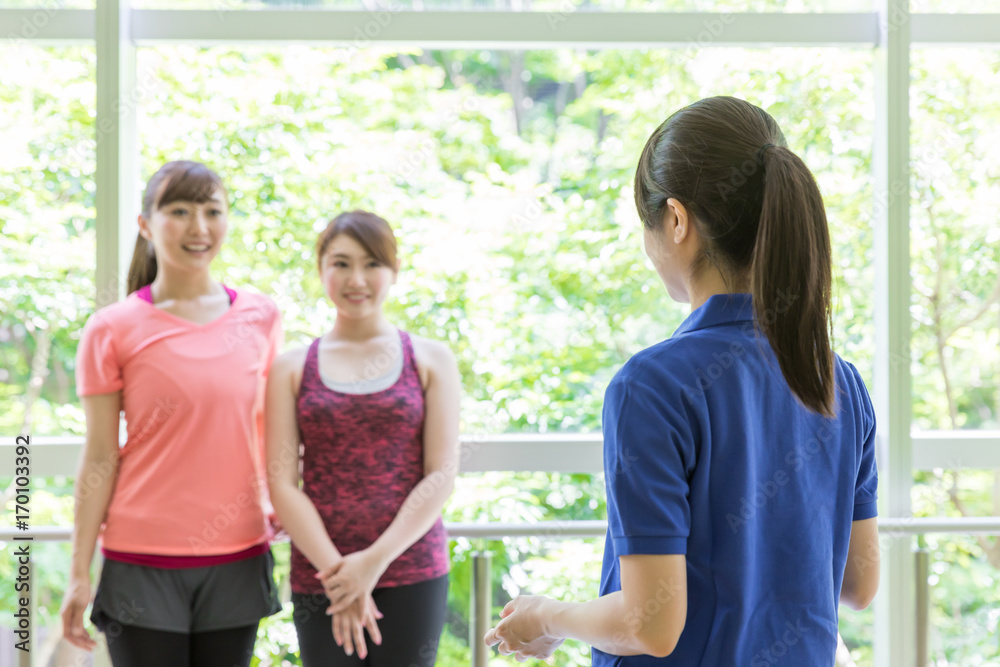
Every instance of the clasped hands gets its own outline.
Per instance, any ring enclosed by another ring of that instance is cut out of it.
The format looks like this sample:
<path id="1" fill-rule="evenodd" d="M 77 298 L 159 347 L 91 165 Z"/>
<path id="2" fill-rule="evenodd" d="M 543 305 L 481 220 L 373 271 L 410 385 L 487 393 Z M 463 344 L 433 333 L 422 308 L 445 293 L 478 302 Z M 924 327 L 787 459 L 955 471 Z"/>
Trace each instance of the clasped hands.
<path id="1" fill-rule="evenodd" d="M 501 620 L 485 635 L 484 640 L 487 646 L 497 646 L 499 653 L 503 655 L 514 655 L 518 662 L 523 662 L 529 658 L 548 660 L 554 652 L 563 642 L 564 638 L 555 636 L 549 633 L 548 622 L 552 615 L 551 605 L 554 601 L 543 596 L 520 596 L 507 603 L 500 614 Z"/>
<path id="2" fill-rule="evenodd" d="M 375 645 L 380 645 L 382 638 L 376 622 L 382 617 L 372 598 L 372 591 L 385 568 L 376 556 L 366 549 L 343 556 L 335 565 L 316 573 L 316 578 L 320 580 L 330 603 L 325 613 L 332 616 L 332 632 L 337 645 L 343 647 L 347 655 L 352 655 L 356 649 L 359 658 L 363 659 L 368 655 L 364 634 L 365 628 Z"/>

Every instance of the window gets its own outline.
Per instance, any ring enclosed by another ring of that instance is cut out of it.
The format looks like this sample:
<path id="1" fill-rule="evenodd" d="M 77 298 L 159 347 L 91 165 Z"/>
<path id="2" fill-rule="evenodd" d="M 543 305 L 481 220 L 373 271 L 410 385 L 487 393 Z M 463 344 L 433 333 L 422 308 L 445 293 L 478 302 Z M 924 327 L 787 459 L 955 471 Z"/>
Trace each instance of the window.
<path id="1" fill-rule="evenodd" d="M 76 396 L 74 377 L 76 346 L 82 326 L 91 313 L 95 289 L 94 170 L 95 51 L 92 47 L 43 47 L 21 44 L 0 47 L 0 69 L 5 72 L 0 101 L 4 122 L 0 134 L 0 221 L 3 262 L 0 278 L 0 422 L 5 433 L 29 432 L 35 435 L 83 434 L 84 418 Z"/>
<path id="2" fill-rule="evenodd" d="M 990 219 L 999 202 L 994 82 L 1000 73 L 996 51 L 922 47 L 921 42 L 972 40 L 963 16 L 929 19 L 922 12 L 1000 12 L 995 0 L 912 0 L 911 137 L 911 301 L 876 301 L 877 267 L 898 261 L 874 245 L 873 219 L 883 205 L 898 212 L 901 201 L 880 202 L 871 179 L 877 119 L 888 112 L 875 104 L 877 22 L 871 0 L 587 0 L 415 0 L 285 2 L 281 0 L 137 0 L 139 177 L 147 178 L 163 161 L 185 157 L 204 160 L 223 174 L 233 206 L 229 239 L 220 258 L 226 281 L 274 294 L 283 310 L 289 342 L 304 342 L 333 320 L 316 281 L 312 245 L 319 226 L 343 208 L 369 207 L 392 221 L 401 234 L 404 271 L 395 292 L 395 319 L 416 333 L 450 340 L 466 380 L 463 430 L 469 435 L 595 432 L 606 381 L 631 353 L 671 334 L 687 312 L 669 300 L 643 256 L 629 189 L 641 143 L 668 112 L 707 94 L 736 93 L 772 111 L 819 181 L 827 206 L 835 258 L 834 349 L 857 365 L 871 387 L 876 356 L 876 309 L 911 308 L 913 345 L 887 365 L 911 367 L 915 463 L 912 510 L 916 516 L 1000 515 L 991 451 L 1000 419 L 997 233 Z M 55 8 L 39 0 L 0 0 L 0 24 L 11 39 L 0 49 L 3 70 L 0 184 L 0 222 L 5 263 L 0 274 L 0 407 L 9 432 L 29 421 L 33 435 L 79 435 L 84 425 L 71 383 L 76 342 L 94 297 L 94 45 L 36 48 L 31 41 L 40 29 L 70 39 L 86 38 L 80 18 L 95 0 L 67 0 Z M 996 648 L 978 639 L 996 631 L 996 539 L 929 534 L 918 542 L 931 552 L 932 658 L 941 664 L 975 664 L 995 657 Z M 419 10 L 457 10 L 434 39 L 461 40 L 462 10 L 553 12 L 560 23 L 519 51 L 511 28 L 484 49 L 425 43 L 422 47 L 386 45 L 379 29 L 347 47 L 304 46 L 296 38 L 298 9 L 352 10 L 371 19 L 408 14 L 389 30 L 415 34 Z M 450 520 L 535 520 L 603 517 L 603 483 L 599 475 L 493 472 L 463 476 L 447 512 Z M 781 12 L 744 19 L 721 39 L 682 39 L 654 49 L 607 48 L 602 34 L 556 30 L 574 12 L 717 12 L 709 19 L 686 17 L 704 27 L 730 12 Z M 469 551 L 488 546 L 496 551 L 496 583 L 510 592 L 528 579 L 556 593 L 594 590 L 593 571 L 568 580 L 545 559 L 577 564 L 592 559 L 596 541 L 508 541 L 452 543 L 456 578 L 466 582 Z M 893 613 L 875 638 L 871 613 L 844 612 L 840 630 L 857 664 L 873 664 L 872 646 L 883 645 L 885 665 L 902 665 L 897 629 L 910 629 L 909 620 Z M 467 664 L 466 592 L 457 591 L 441 664 Z M 268 626 L 258 648 L 273 657 L 292 647 L 287 614 Z M 210 10 L 210 25 L 189 23 L 181 11 L 151 22 L 147 9 Z M 65 523 L 68 497 L 46 486 L 50 504 L 51 523 Z M 785 46 L 790 32 L 806 43 L 860 44 L 863 49 Z M 897 605 L 903 578 L 895 577 L 882 604 Z M 271 15 L 286 42 L 270 46 L 268 34 Z M 896 430 L 889 451 L 899 455 L 910 439 Z M 902 390 L 887 398 L 891 411 L 912 401 Z M 576 646 L 560 659 L 567 665 L 583 661 L 584 649 Z M 983 16 L 972 26 L 988 37 L 994 16 Z M 864 12 L 834 19 L 797 12 Z M 888 81 L 899 85 L 906 73 L 890 69 Z M 580 43 L 561 44 L 566 34 L 581 35 Z M 888 521 L 906 515 L 897 503 Z"/>
<path id="3" fill-rule="evenodd" d="M 140 49 L 141 78 L 158 83 L 141 110 L 139 131 L 145 175 L 170 158 L 198 156 L 213 163 L 230 185 L 233 209 L 229 240 L 221 256 L 232 284 L 252 284 L 280 299 L 289 339 L 303 341 L 320 334 L 333 315 L 321 298 L 312 250 L 318 230 L 341 209 L 370 208 L 396 224 L 402 236 L 404 266 L 395 300 L 396 315 L 416 333 L 449 340 L 459 350 L 467 380 L 466 432 L 598 431 L 603 390 L 614 371 L 636 351 L 669 336 L 688 310 L 671 302 L 645 257 L 631 191 L 636 160 L 647 137 L 669 112 L 716 90 L 737 93 L 770 109 L 783 125 L 790 142 L 817 174 L 828 206 L 837 259 L 837 350 L 866 367 L 872 356 L 871 293 L 856 286 L 871 283 L 870 173 L 872 103 L 871 53 L 837 49 L 753 50 L 705 49 L 693 57 L 683 51 L 457 51 L 305 48 L 199 49 L 184 46 Z"/>

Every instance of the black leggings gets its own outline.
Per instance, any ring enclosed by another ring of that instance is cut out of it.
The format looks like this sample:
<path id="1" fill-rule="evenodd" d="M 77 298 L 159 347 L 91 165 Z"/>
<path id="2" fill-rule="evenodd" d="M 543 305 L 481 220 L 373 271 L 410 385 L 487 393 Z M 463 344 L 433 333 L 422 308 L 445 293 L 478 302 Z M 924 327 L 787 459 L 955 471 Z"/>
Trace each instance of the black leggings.
<path id="1" fill-rule="evenodd" d="M 439 578 L 411 585 L 375 589 L 373 596 L 376 605 L 384 617 L 377 622 L 383 639 L 381 646 L 374 645 L 365 630 L 365 636 L 368 653 L 366 660 L 359 659 L 356 654 L 347 657 L 343 648 L 337 646 L 333 637 L 331 617 L 324 614 L 329 602 L 325 595 L 291 594 L 294 605 L 294 620 L 300 646 L 300 658 L 304 667 L 433 667 L 446 614 L 448 583 L 448 574 Z"/>
<path id="2" fill-rule="evenodd" d="M 108 638 L 108 647 L 114 667 L 248 667 L 251 661 L 257 630 L 257 624 L 238 628 L 189 634 L 126 626 L 122 626 L 120 634 Z"/>

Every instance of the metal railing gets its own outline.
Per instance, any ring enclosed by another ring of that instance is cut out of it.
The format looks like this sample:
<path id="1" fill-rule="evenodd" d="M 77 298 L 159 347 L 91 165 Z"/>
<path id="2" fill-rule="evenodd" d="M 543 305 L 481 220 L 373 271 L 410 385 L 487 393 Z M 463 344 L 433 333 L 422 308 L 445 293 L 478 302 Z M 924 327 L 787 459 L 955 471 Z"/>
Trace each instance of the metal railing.
<path id="1" fill-rule="evenodd" d="M 461 473 L 500 471 L 513 472 L 603 473 L 602 437 L 600 433 L 561 434 L 492 435 L 466 434 L 462 437 L 460 457 Z M 911 433 L 913 470 L 956 469 L 968 468 L 989 469 L 1000 468 L 1000 431 L 915 431 Z M 62 436 L 44 437 L 32 436 L 32 469 L 36 476 L 74 475 L 79 454 L 85 438 L 78 436 Z M 0 461 L 9 460 L 7 450 L 15 447 L 15 438 L 0 437 Z"/>
<path id="2" fill-rule="evenodd" d="M 460 456 L 462 473 L 483 472 L 603 472 L 600 435 L 582 435 L 530 436 L 499 436 L 488 438 L 464 437 Z M 500 539 L 511 537 L 538 537 L 554 539 L 601 537 L 607 533 L 606 521 L 550 521 L 530 523 L 447 523 L 446 527 L 451 538 Z M 888 517 L 878 519 L 880 535 L 896 538 L 935 533 L 1000 535 L 1000 517 L 952 518 Z M 492 620 L 491 559 L 488 552 L 473 552 L 472 557 L 472 594 L 469 625 L 473 667 L 486 667 L 489 653 L 482 640 Z M 33 476 L 73 475 L 83 438 L 32 438 Z M 929 583 L 927 551 L 914 551 L 916 562 L 917 665 L 923 667 L 928 664 Z M 10 527 L 0 527 L 0 541 L 12 541 L 15 537 L 47 542 L 69 541 L 72 535 L 72 528 L 63 526 L 40 526 L 23 532 Z M 13 438 L 0 439 L 0 455 L 13 446 Z M 30 667 L 30 656 L 22 653 L 18 667 Z M 997 437 L 993 432 L 981 439 L 990 442 Z M 933 434 L 928 439 L 938 443 L 942 436 Z"/>
<path id="3" fill-rule="evenodd" d="M 554 539 L 582 537 L 601 537 L 605 535 L 607 526 L 605 521 L 555 521 L 529 524 L 491 523 L 447 523 L 446 527 L 451 538 L 486 539 L 501 539 L 507 537 L 540 537 Z M 472 593 L 470 607 L 470 645 L 472 654 L 471 667 L 487 667 L 489 652 L 481 640 L 492 622 L 492 584 L 491 555 L 487 552 L 472 552 Z M 879 521 L 879 533 L 897 537 L 933 533 L 975 534 L 980 533 L 1000 535 L 1000 517 L 969 519 L 935 519 L 931 518 L 885 519 Z M 918 667 L 928 666 L 929 588 L 929 553 L 925 550 L 918 550 L 913 553 L 916 561 L 916 600 L 917 634 L 915 638 Z M 47 526 L 24 532 L 8 528 L 0 528 L 0 541 L 9 541 L 16 537 L 30 537 L 38 541 L 66 541 L 71 538 L 72 528 Z M 22 653 L 18 667 L 30 667 L 30 656 Z"/>

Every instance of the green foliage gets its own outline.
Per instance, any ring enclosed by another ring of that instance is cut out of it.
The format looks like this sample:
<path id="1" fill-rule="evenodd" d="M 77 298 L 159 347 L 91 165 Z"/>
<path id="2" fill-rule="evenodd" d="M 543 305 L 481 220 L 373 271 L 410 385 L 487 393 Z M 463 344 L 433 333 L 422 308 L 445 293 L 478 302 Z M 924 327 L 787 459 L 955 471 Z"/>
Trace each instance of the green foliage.
<path id="1" fill-rule="evenodd" d="M 986 82 L 1000 77 L 1000 58 L 981 58 L 981 52 L 964 49 L 933 50 L 915 53 L 911 212 L 914 337 L 911 350 L 914 391 L 914 422 L 923 429 L 1000 428 L 1000 330 L 997 304 L 1000 300 L 1000 236 L 994 213 L 1000 205 L 1000 169 L 995 148 L 1000 145 L 1000 132 L 994 123 L 982 122 L 1000 103 L 1000 93 Z"/>
<path id="2" fill-rule="evenodd" d="M 871 381 L 874 336 L 872 203 L 886 200 L 871 187 L 873 64 L 872 52 L 829 49 L 546 50 L 542 51 L 327 49 L 292 46 L 242 49 L 163 46 L 138 51 L 143 97 L 138 117 L 143 179 L 168 159 L 199 158 L 223 174 L 232 204 L 229 237 L 216 265 L 226 283 L 272 294 L 282 310 L 288 345 L 302 345 L 328 328 L 335 315 L 317 280 L 313 245 L 318 231 L 338 211 L 366 207 L 386 217 L 397 229 L 404 266 L 389 309 L 393 322 L 414 333 L 448 342 L 458 357 L 464 383 L 463 430 L 467 434 L 599 430 L 603 391 L 616 369 L 635 352 L 670 335 L 687 311 L 669 300 L 644 255 L 630 191 L 635 163 L 647 135 L 672 111 L 705 95 L 734 93 L 766 108 L 779 120 L 791 145 L 814 170 L 827 204 L 835 261 L 834 347 Z M 73 382 L 75 346 L 94 299 L 94 49 L 86 47 L 42 48 L 11 45 L 0 49 L 3 163 L 0 167 L 0 342 L 0 421 L 6 434 L 20 431 L 28 419 L 32 434 L 82 434 L 84 425 Z M 912 363 L 914 425 L 923 428 L 996 428 L 1000 420 L 1000 319 L 995 305 L 1000 247 L 994 213 L 1000 203 L 997 159 L 1000 58 L 987 52 L 915 52 L 913 76 L 913 346 L 893 353 Z M 517 540 L 476 543 L 453 541 L 449 617 L 438 664 L 467 665 L 471 553 L 488 549 L 493 555 L 495 612 L 522 589 L 584 600 L 595 593 L 601 541 Z M 996 657 L 997 607 L 992 539 L 928 540 L 934 566 L 935 659 L 941 664 L 978 664 Z M 536 473 L 491 473 L 462 477 L 445 512 L 449 521 L 562 521 L 606 516 L 601 476 Z M 989 472 L 918 472 L 913 504 L 917 515 L 959 514 L 951 489 L 968 513 L 995 514 Z M 259 664 L 298 664 L 289 608 L 263 624 L 257 648 Z M 54 618 L 69 561 L 68 545 L 52 545 L 42 557 L 43 613 Z M 68 524 L 71 508 L 66 485 L 35 493 L 35 524 Z M 871 613 L 842 615 L 841 631 L 859 664 L 870 664 Z M 559 665 L 587 664 L 586 647 L 569 646 L 556 657 Z M 278 546 L 278 573 L 287 592 L 287 546 Z M 695 8 L 696 0 L 663 2 L 666 9 Z M 714 9 L 758 7 L 712 1 Z M 0 575 L 10 574 L 11 562 L 0 559 Z M 802 0 L 803 10 L 824 4 Z"/>
<path id="3" fill-rule="evenodd" d="M 0 137 L 4 163 L 0 171 L 0 253 L 5 258 L 0 267 L 0 426 L 5 435 L 19 433 L 28 420 L 33 424 L 32 434 L 83 434 L 84 420 L 75 398 L 74 361 L 79 332 L 93 308 L 95 260 L 94 209 L 94 125 L 90 114 L 94 107 L 94 48 L 40 49 L 21 45 L 0 48 L 0 64 L 6 76 L 0 96 L 4 122 Z M 28 391 L 34 363 L 37 387 L 34 393 Z M 23 409 L 31 394 L 31 414 L 26 418 Z"/>

